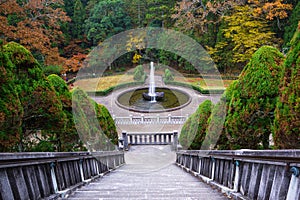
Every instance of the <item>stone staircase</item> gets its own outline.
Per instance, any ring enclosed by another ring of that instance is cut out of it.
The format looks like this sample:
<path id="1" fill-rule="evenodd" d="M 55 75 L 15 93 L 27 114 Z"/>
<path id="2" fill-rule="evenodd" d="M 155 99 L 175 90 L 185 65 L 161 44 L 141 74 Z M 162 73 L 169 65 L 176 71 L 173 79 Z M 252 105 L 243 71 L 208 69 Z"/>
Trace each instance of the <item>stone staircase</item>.
<path id="1" fill-rule="evenodd" d="M 213 190 L 210 186 L 202 182 L 197 178 L 186 172 L 174 164 L 174 158 L 175 153 L 170 151 L 170 147 L 139 146 L 133 148 L 126 154 L 125 159 L 127 164 L 116 170 L 111 172 L 107 175 L 100 178 L 98 180 L 78 189 L 68 196 L 66 199 L 77 200 L 122 199 L 126 200 L 131 199 L 155 199 L 159 200 L 170 199 L 174 200 L 178 199 L 217 200 L 224 200 L 228 198 L 216 190 Z"/>

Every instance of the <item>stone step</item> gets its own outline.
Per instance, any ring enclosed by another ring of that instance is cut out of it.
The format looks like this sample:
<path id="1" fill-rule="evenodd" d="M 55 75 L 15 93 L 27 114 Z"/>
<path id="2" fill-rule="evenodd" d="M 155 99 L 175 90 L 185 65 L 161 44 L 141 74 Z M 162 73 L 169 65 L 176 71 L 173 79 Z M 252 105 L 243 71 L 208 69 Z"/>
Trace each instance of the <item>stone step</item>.
<path id="1" fill-rule="evenodd" d="M 161 199 L 159 200 L 168 199 L 177 199 L 222 200 L 228 199 L 218 191 L 212 189 L 212 188 L 195 177 L 187 173 L 172 163 L 168 167 L 151 172 L 139 173 L 133 173 L 129 172 L 134 168 L 134 165 L 126 165 L 119 169 L 97 180 L 97 181 L 78 189 L 69 196 L 68 199 L 75 200 L 83 200 L 87 199 L 91 200 L 96 199 L 150 199 Z"/>
<path id="2" fill-rule="evenodd" d="M 100 200 L 104 199 L 113 200 L 132 199 L 177 200 L 187 200 L 191 199 L 204 200 L 226 200 L 228 198 L 218 191 L 213 189 L 208 185 L 202 182 L 198 178 L 187 173 L 179 167 L 174 164 L 175 156 L 175 152 L 172 152 L 170 147 L 164 146 L 137 146 L 131 148 L 125 155 L 126 165 L 123 166 L 98 179 L 98 180 L 78 189 L 69 195 L 67 199 L 76 200 Z"/>

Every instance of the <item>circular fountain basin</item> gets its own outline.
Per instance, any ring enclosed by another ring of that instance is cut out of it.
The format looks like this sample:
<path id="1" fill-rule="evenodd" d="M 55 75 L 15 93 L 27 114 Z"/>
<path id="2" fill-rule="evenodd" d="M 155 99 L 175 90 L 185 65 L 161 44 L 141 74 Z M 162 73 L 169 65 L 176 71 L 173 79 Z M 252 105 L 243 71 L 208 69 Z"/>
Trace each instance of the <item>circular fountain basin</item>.
<path id="1" fill-rule="evenodd" d="M 191 102 L 191 97 L 185 92 L 177 89 L 161 88 L 159 87 L 154 89 L 157 92 L 164 92 L 164 98 L 158 101 L 154 102 L 148 101 L 143 98 L 143 94 L 148 92 L 148 88 L 141 88 L 129 90 L 122 93 L 117 97 L 116 104 L 121 107 L 130 111 L 140 112 L 145 113 L 155 113 L 171 111 L 183 108 Z"/>

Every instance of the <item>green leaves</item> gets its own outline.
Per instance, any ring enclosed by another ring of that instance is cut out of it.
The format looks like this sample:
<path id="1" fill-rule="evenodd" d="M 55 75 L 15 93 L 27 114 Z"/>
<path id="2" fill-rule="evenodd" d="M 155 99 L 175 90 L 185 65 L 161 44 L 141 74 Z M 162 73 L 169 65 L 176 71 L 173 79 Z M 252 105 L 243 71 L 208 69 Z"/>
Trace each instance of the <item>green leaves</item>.
<path id="1" fill-rule="evenodd" d="M 126 30 L 131 27 L 131 20 L 127 13 L 126 13 L 124 1 L 120 0 L 109 0 L 105 1 L 101 1 L 96 4 L 94 8 L 90 12 L 90 17 L 86 20 L 85 31 L 87 35 L 87 38 L 91 41 L 93 45 L 97 45 L 100 42 L 111 36 Z"/>
<path id="2" fill-rule="evenodd" d="M 280 90 L 280 94 L 277 103 L 275 113 L 275 117 L 273 130 L 275 143 L 275 147 L 280 149 L 295 148 L 300 148 L 300 72 L 300 33 L 299 26 L 291 42 L 291 50 L 288 52 L 287 57 L 283 65 L 285 70 L 281 79 Z"/>
<path id="3" fill-rule="evenodd" d="M 279 93 L 278 86 L 280 82 L 280 77 L 282 73 L 282 68 L 281 64 L 283 61 L 283 55 L 276 49 L 269 46 L 264 46 L 255 52 L 250 61 L 241 74 L 237 82 L 235 82 L 232 86 L 228 88 L 228 92 L 231 93 L 230 98 L 230 102 L 227 103 L 228 111 L 225 122 L 225 126 L 227 137 L 230 142 L 230 148 L 247 148 L 256 149 L 260 148 L 260 142 L 265 149 L 269 147 L 268 141 L 273 120 L 276 101 Z"/>
<path id="4" fill-rule="evenodd" d="M 183 126 L 180 134 L 179 141 L 183 148 L 186 149 L 192 149 L 199 150 L 201 147 L 206 135 L 206 131 L 208 124 L 208 119 L 210 116 L 213 105 L 211 101 L 210 100 L 206 100 L 200 104 L 196 112 L 191 115 Z"/>

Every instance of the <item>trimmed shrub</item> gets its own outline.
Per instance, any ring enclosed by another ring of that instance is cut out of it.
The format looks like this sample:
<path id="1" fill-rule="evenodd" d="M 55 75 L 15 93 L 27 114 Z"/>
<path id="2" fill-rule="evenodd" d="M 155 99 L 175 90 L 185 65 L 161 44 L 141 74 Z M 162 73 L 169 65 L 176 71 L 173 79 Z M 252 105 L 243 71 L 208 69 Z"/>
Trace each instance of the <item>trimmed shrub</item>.
<path id="1" fill-rule="evenodd" d="M 252 149 L 269 148 L 269 138 L 271 131 L 271 125 L 274 119 L 274 112 L 278 95 L 279 93 L 278 86 L 280 82 L 280 77 L 282 73 L 282 64 L 284 59 L 283 55 L 275 48 L 268 46 L 263 46 L 255 52 L 251 59 L 242 72 L 237 82 L 232 85 L 228 91 L 230 94 L 230 100 L 227 104 L 228 111 L 225 122 L 226 136 L 230 144 L 230 149 L 248 148 Z"/>
<path id="2" fill-rule="evenodd" d="M 206 100 L 200 104 L 196 112 L 191 115 L 188 119 L 186 123 L 184 124 L 180 134 L 179 141 L 183 148 L 186 149 L 191 149 L 195 150 L 200 149 L 204 140 L 206 135 L 206 131 L 208 124 L 208 119 L 211 113 L 213 106 L 212 102 L 210 100 Z"/>
<path id="3" fill-rule="evenodd" d="M 134 73 L 134 80 L 137 81 L 144 81 L 145 79 L 145 74 L 144 69 L 142 65 L 139 65 L 135 68 Z"/>
<path id="4" fill-rule="evenodd" d="M 174 76 L 170 70 L 169 69 L 165 69 L 164 80 L 164 82 L 167 82 L 174 81 Z"/>

